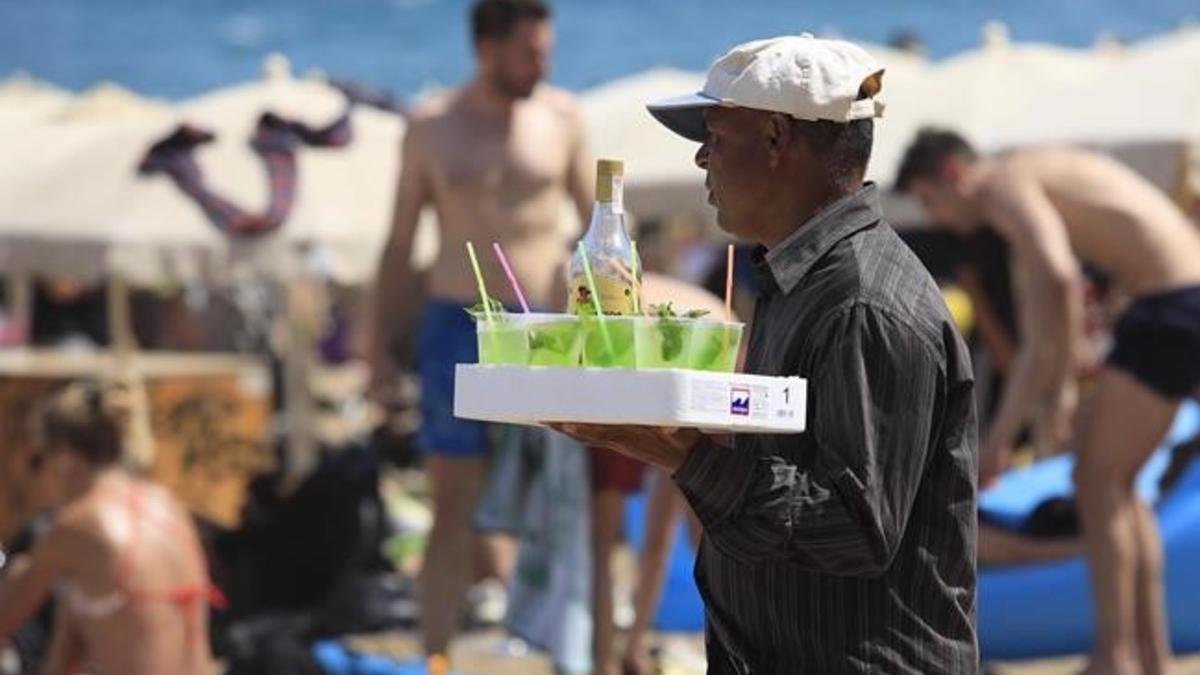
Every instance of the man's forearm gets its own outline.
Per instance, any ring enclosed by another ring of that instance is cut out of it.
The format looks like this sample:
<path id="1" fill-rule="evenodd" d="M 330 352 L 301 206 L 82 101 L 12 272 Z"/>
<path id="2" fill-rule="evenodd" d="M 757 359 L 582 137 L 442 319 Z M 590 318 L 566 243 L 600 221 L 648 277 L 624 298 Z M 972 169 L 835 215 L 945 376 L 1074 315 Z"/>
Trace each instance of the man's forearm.
<path id="1" fill-rule="evenodd" d="M 1009 380 L 989 434 L 992 439 L 1003 438 L 1011 442 L 1032 413 L 1057 402 L 1057 397 L 1074 376 L 1075 356 L 1082 320 L 1082 308 L 1072 284 L 1059 285 L 1052 289 L 1043 289 L 1043 297 L 1037 299 L 1039 306 L 1032 323 L 1038 328 L 1034 335 L 1024 337 L 1009 376 Z"/>

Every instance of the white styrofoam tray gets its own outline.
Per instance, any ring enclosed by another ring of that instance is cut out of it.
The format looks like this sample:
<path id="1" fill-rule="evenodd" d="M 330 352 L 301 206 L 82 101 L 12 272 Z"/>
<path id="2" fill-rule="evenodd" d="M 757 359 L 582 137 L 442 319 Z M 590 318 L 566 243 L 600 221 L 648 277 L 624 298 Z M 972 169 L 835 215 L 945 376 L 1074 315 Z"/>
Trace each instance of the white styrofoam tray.
<path id="1" fill-rule="evenodd" d="M 798 433 L 805 429 L 807 382 L 800 377 L 775 377 L 680 370 L 631 370 L 458 364 L 456 371 L 454 411 L 457 417 L 484 421 L 534 425 L 547 422 L 566 422 L 691 427 L 714 431 L 734 431 L 764 433 Z"/>

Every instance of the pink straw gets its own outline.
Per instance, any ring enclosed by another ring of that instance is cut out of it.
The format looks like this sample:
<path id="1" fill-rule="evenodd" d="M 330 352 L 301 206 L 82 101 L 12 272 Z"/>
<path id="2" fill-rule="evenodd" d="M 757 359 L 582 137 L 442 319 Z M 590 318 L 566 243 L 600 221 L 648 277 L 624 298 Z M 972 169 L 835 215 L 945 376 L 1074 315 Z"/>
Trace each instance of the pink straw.
<path id="1" fill-rule="evenodd" d="M 507 259 L 498 242 L 493 242 L 493 248 L 524 312 L 527 314 L 531 312 L 530 308 L 516 279 Z"/>
<path id="2" fill-rule="evenodd" d="M 734 270 L 734 246 L 732 243 L 728 245 L 727 254 L 727 265 L 725 303 L 726 322 L 732 322 L 732 297 Z"/>

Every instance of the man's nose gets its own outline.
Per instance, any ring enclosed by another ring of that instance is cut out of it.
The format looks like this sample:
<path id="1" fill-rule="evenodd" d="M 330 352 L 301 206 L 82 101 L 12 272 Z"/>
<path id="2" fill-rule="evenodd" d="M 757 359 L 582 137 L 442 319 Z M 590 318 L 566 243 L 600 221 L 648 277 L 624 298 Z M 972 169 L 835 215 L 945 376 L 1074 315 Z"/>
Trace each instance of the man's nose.
<path id="1" fill-rule="evenodd" d="M 697 166 L 701 169 L 707 170 L 709 151 L 709 147 L 707 142 L 701 144 L 701 145 L 695 156 L 694 160 Z"/>

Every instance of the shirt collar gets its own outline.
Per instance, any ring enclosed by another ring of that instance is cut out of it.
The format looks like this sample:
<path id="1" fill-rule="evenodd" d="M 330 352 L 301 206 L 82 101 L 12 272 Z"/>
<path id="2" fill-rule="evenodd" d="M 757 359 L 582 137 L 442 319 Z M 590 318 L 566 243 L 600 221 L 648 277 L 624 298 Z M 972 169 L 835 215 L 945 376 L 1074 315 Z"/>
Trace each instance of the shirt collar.
<path id="1" fill-rule="evenodd" d="M 764 277 L 785 294 L 790 292 L 807 273 L 814 263 L 822 257 L 838 242 L 855 233 L 882 220 L 883 215 L 877 186 L 873 183 L 865 183 L 859 190 L 836 201 L 822 209 L 780 243 L 769 250 L 760 251 L 756 259 Z"/>

